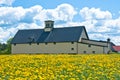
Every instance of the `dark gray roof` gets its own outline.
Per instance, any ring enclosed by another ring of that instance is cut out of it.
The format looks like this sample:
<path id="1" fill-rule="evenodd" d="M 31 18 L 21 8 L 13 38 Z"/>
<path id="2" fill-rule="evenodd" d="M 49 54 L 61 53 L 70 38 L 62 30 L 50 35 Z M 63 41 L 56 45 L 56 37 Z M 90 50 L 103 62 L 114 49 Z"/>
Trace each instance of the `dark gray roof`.
<path id="1" fill-rule="evenodd" d="M 50 32 L 45 32 L 44 29 L 35 29 L 23 30 L 19 30 L 16 34 L 11 43 L 13 44 L 16 43 L 20 44 L 25 43 L 30 43 L 30 42 L 34 43 L 38 43 L 51 42 L 77 42 L 80 38 L 81 34 L 83 30 L 84 29 L 86 33 L 85 27 L 83 26 L 79 26 L 77 27 L 72 27 L 58 28 L 52 28 L 54 29 Z M 86 34 L 87 36 L 87 33 Z"/>

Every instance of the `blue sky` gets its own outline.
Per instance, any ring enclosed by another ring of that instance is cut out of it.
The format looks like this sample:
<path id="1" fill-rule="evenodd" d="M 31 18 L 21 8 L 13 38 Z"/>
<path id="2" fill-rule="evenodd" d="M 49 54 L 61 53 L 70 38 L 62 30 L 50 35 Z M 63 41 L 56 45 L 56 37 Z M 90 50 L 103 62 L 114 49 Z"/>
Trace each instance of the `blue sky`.
<path id="1" fill-rule="evenodd" d="M 44 28 L 44 21 L 50 19 L 55 21 L 55 27 L 64 27 L 79 26 L 84 25 L 86 28 L 90 39 L 99 40 L 105 40 L 108 38 L 110 38 L 112 42 L 116 44 L 116 45 L 120 45 L 120 10 L 119 5 L 120 1 L 118 0 L 0 0 L 0 42 L 5 42 L 10 38 L 14 36 L 16 32 L 20 29 L 27 29 L 40 28 Z"/>

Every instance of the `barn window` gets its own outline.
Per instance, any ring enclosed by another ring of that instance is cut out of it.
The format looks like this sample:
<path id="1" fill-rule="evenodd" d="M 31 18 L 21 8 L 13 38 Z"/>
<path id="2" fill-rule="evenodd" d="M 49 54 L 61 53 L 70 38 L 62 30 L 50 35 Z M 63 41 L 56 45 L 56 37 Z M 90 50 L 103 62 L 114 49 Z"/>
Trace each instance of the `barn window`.
<path id="1" fill-rule="evenodd" d="M 71 48 L 71 50 L 74 50 L 74 48 Z"/>
<path id="2" fill-rule="evenodd" d="M 56 45 L 56 42 L 54 42 L 54 45 Z"/>
<path id="3" fill-rule="evenodd" d="M 88 46 L 89 47 L 91 47 L 90 43 Z"/>
<path id="4" fill-rule="evenodd" d="M 95 54 L 95 51 L 93 51 L 91 52 Z"/>
<path id="5" fill-rule="evenodd" d="M 45 43 L 46 46 L 48 43 Z"/>
<path id="6" fill-rule="evenodd" d="M 83 53 L 86 53 L 86 51 L 83 51 Z"/>
<path id="7" fill-rule="evenodd" d="M 39 45 L 39 43 L 36 44 Z"/>
<path id="8" fill-rule="evenodd" d="M 49 27 L 49 24 L 46 24 L 46 27 Z"/>
<path id="9" fill-rule="evenodd" d="M 50 25 L 53 26 L 53 24 Z"/>
<path id="10" fill-rule="evenodd" d="M 71 42 L 71 44 L 74 44 L 74 42 Z"/>
<path id="11" fill-rule="evenodd" d="M 16 43 L 14 43 L 14 46 L 16 46 Z"/>

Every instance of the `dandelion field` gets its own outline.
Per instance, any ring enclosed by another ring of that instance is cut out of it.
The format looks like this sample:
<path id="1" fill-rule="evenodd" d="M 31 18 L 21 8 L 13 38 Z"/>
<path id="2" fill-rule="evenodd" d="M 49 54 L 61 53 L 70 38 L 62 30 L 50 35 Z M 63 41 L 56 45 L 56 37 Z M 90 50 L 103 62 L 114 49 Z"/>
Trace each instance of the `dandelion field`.
<path id="1" fill-rule="evenodd" d="M 46 55 L 42 54 L 38 55 L 26 55 L 20 54 L 22 55 L 0 55 L 0 80 L 119 80 L 120 78 L 120 55 L 118 54 L 112 54 L 108 55 L 102 54 L 90 54 L 83 55 L 85 54 L 77 55 L 66 55 L 68 54 L 52 55 L 54 54 Z"/>

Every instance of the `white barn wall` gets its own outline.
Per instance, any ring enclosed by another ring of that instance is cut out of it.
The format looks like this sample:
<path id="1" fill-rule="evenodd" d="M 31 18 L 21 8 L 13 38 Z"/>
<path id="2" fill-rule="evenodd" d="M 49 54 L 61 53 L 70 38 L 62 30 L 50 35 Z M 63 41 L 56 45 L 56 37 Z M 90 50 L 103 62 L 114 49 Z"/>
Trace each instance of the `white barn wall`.
<path id="1" fill-rule="evenodd" d="M 81 37 L 80 37 L 79 41 L 80 43 L 82 38 L 87 39 L 88 39 L 86 34 L 84 29 L 81 34 Z"/>
<path id="2" fill-rule="evenodd" d="M 62 42 L 60 43 L 55 43 L 57 44 L 51 43 L 47 43 L 47 45 L 44 43 L 39 43 L 39 45 L 36 44 L 38 43 L 32 43 L 31 45 L 29 44 L 19 44 L 13 45 L 12 43 L 12 51 L 13 55 L 15 53 L 77 53 L 77 47 L 76 49 L 77 45 L 77 41 L 76 43 L 75 41 L 73 45 L 71 42 Z M 72 50 L 73 47 L 74 50 Z"/>
<path id="3" fill-rule="evenodd" d="M 107 47 L 102 48 L 104 49 L 104 53 L 108 53 L 110 49 Z"/>
<path id="4" fill-rule="evenodd" d="M 70 42 L 62 42 L 60 43 L 55 43 L 57 44 L 51 43 L 47 43 L 47 45 L 44 43 L 39 43 L 39 45 L 36 43 L 32 43 L 31 45 L 29 44 L 19 44 L 13 45 L 12 43 L 12 54 L 16 53 L 14 54 L 23 53 L 84 53 L 85 50 L 87 54 L 88 53 L 93 53 L 94 50 L 96 54 L 97 53 L 107 53 L 108 52 L 108 48 L 106 47 L 99 46 L 91 45 L 91 47 L 87 46 L 90 44 L 86 44 L 74 42 L 74 44 L 73 44 Z M 73 47 L 74 50 L 72 50 Z"/>
<path id="5" fill-rule="evenodd" d="M 93 53 L 94 50 L 96 54 L 97 53 L 104 53 L 104 49 L 108 49 L 101 46 L 90 45 L 92 46 L 90 47 L 88 46 L 89 44 L 78 43 L 78 53 L 84 53 L 85 50 L 87 54 L 88 53 Z"/>

